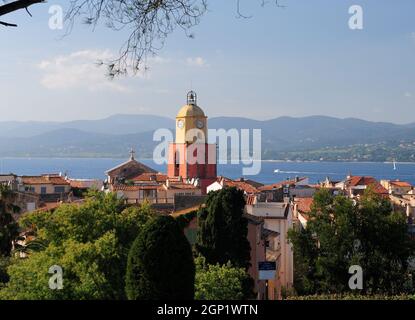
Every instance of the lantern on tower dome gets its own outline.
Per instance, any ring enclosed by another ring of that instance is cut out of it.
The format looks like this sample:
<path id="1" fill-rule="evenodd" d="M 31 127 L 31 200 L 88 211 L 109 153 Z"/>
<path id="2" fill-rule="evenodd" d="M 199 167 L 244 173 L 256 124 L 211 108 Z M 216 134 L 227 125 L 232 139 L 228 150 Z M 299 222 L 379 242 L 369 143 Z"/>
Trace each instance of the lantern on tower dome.
<path id="1" fill-rule="evenodd" d="M 187 96 L 187 105 L 197 105 L 197 96 L 196 92 L 192 91 L 190 91 Z"/>

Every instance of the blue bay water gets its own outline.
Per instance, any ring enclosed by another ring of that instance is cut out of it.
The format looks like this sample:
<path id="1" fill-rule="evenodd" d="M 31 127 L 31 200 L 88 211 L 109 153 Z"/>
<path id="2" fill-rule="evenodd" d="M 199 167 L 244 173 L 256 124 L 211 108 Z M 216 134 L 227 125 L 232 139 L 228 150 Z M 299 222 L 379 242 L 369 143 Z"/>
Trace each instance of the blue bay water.
<path id="1" fill-rule="evenodd" d="M 378 179 L 398 179 L 409 182 L 415 185 L 415 163 L 397 163 L 397 169 L 393 171 L 393 165 L 389 163 L 347 162 L 299 162 L 261 161 L 261 171 L 258 175 L 245 177 L 251 179 L 267 184 L 273 183 L 297 176 L 306 176 L 310 178 L 310 182 L 314 183 L 324 180 L 327 175 L 333 180 L 342 180 L 347 174 L 372 176 Z M 126 160 L 120 159 L 98 158 L 87 159 L 81 158 L 0 158 L 0 173 L 14 173 L 18 175 L 35 175 L 47 173 L 53 173 L 66 172 L 71 178 L 86 178 L 105 179 L 105 171 L 116 166 Z M 234 165 L 229 164 L 218 166 L 218 175 L 222 175 L 233 179 L 242 177 L 242 171 L 243 165 Z M 166 165 L 157 165 L 151 160 L 139 160 L 162 173 L 166 171 Z M 276 174 L 274 170 L 280 170 Z"/>

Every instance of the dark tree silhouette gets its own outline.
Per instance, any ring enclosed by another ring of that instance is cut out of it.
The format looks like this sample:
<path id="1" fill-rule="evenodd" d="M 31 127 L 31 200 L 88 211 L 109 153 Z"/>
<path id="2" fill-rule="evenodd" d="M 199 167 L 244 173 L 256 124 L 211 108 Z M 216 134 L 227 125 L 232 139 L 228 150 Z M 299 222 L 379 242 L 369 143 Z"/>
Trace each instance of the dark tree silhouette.
<path id="1" fill-rule="evenodd" d="M 222 265 L 230 261 L 234 266 L 248 269 L 250 262 L 250 245 L 247 239 L 248 229 L 248 221 L 243 215 L 245 203 L 243 192 L 233 187 L 209 193 L 206 202 L 206 207 L 199 210 L 198 217 L 199 228 L 197 238 L 196 249 L 200 254 L 204 256 L 209 264 L 214 264 L 218 263 Z"/>
<path id="2" fill-rule="evenodd" d="M 195 270 L 191 247 L 177 221 L 173 218 L 169 216 L 158 216 L 146 224 L 134 242 L 129 252 L 126 275 L 126 291 L 127 297 L 131 300 L 160 300 L 164 299 L 175 300 L 190 300 L 194 298 Z"/>
<path id="3" fill-rule="evenodd" d="M 18 213 L 21 209 L 14 204 L 16 194 L 8 188 L 0 184 L 0 256 L 9 256 L 11 252 L 13 241 L 17 238 L 18 234 L 18 226 L 13 217 L 13 213 Z"/>
<path id="4" fill-rule="evenodd" d="M 19 0 L 8 3 L 6 3 L 0 6 L 0 16 L 2 16 L 21 9 L 26 9 L 30 16 L 30 14 L 28 10 L 28 7 L 34 4 L 45 2 L 45 0 Z M 17 27 L 17 25 L 12 23 L 8 23 L 3 21 L 0 21 L 0 25 Z"/>

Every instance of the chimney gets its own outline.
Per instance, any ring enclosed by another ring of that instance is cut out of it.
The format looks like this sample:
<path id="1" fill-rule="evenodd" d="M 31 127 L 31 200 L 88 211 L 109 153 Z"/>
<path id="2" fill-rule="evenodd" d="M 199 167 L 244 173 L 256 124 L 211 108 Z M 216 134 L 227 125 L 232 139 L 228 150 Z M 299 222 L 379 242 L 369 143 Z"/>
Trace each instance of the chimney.
<path id="1" fill-rule="evenodd" d="M 196 178 L 194 184 L 195 187 L 199 187 L 200 186 L 200 182 L 199 178 Z"/>

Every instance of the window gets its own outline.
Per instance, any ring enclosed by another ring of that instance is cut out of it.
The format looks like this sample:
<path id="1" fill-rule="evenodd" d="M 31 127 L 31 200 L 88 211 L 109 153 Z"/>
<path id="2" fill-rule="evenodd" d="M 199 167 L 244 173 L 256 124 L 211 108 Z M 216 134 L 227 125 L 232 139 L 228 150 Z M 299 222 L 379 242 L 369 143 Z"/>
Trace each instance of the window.
<path id="1" fill-rule="evenodd" d="M 46 194 L 47 192 L 47 187 L 43 186 L 41 188 L 41 194 Z"/>
<path id="2" fill-rule="evenodd" d="M 30 192 L 35 192 L 35 188 L 32 186 L 25 186 L 25 191 Z"/>
<path id="3" fill-rule="evenodd" d="M 54 189 L 55 193 L 64 193 L 65 191 L 65 187 L 63 186 L 56 186 Z"/>

